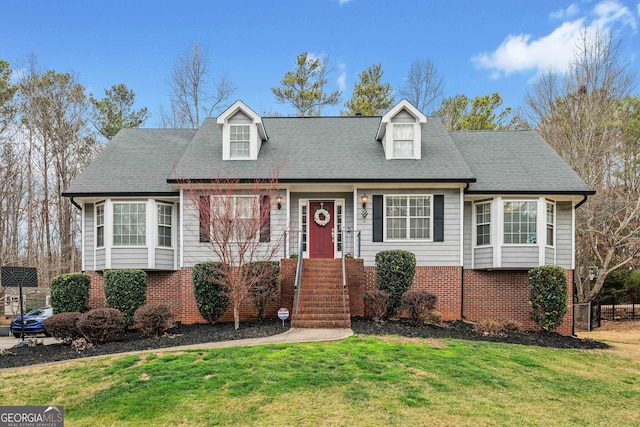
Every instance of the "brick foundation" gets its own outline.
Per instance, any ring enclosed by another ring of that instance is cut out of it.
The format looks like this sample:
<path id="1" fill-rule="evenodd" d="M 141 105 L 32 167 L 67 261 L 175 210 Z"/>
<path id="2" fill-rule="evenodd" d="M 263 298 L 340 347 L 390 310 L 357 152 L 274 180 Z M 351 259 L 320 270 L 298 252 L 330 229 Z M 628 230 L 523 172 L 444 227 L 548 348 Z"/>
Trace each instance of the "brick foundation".
<path id="1" fill-rule="evenodd" d="M 535 325 L 529 318 L 529 284 L 527 271 L 492 271 L 463 269 L 459 267 L 417 267 L 412 289 L 429 291 L 438 297 L 436 308 L 442 315 L 444 320 L 514 320 L 520 322 L 528 329 L 536 329 Z M 198 312 L 193 292 L 191 267 L 175 272 L 147 272 L 147 303 L 169 303 L 177 321 L 184 323 L 206 323 L 205 319 Z M 370 311 L 364 304 L 363 292 L 376 288 L 375 267 L 363 265 L 363 259 L 346 259 L 350 314 L 354 316 L 370 316 Z M 296 259 L 281 259 L 282 280 L 279 298 L 267 307 L 265 316 L 275 318 L 280 307 L 284 307 L 293 313 L 295 275 L 297 263 Z M 105 307 L 103 275 L 99 272 L 87 272 L 91 277 L 90 304 L 92 308 Z M 241 306 L 240 315 L 242 320 L 258 318 L 251 301 L 247 300 Z M 566 335 L 572 334 L 572 311 L 568 310 L 563 323 L 557 332 Z M 572 289 L 573 278 L 572 271 L 567 270 L 567 278 L 570 304 L 573 298 Z M 231 307 L 218 321 L 225 322 L 234 321 Z M 464 276 L 464 287 L 460 286 Z"/>

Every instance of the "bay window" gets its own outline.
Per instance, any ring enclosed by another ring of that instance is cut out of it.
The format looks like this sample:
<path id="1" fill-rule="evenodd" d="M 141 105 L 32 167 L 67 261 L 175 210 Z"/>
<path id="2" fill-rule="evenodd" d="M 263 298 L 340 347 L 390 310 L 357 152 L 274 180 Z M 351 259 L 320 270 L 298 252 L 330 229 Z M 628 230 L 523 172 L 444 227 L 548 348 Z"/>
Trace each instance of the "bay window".
<path id="1" fill-rule="evenodd" d="M 146 203 L 113 203 L 113 242 L 114 246 L 142 246 L 146 245 Z"/>
<path id="2" fill-rule="evenodd" d="M 158 247 L 172 247 L 172 206 L 165 204 L 157 204 L 157 210 L 158 240 Z"/>
<path id="3" fill-rule="evenodd" d="M 476 232 L 476 246 L 491 245 L 491 200 L 486 202 L 478 203 L 475 206 Z"/>
<path id="4" fill-rule="evenodd" d="M 505 201 L 503 205 L 504 219 L 504 235 L 504 244 L 537 244 L 537 201 Z"/>

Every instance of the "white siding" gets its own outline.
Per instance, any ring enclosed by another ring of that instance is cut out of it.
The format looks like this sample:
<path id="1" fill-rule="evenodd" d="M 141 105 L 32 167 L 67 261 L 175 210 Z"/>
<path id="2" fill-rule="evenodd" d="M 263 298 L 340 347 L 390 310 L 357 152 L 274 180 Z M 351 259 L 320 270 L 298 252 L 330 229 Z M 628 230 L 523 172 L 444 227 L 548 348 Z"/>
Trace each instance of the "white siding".
<path id="1" fill-rule="evenodd" d="M 493 247 L 478 247 L 474 249 L 474 268 L 481 269 L 492 268 L 494 263 L 493 260 Z"/>
<path id="2" fill-rule="evenodd" d="M 124 268 L 135 268 L 144 269 L 148 268 L 148 248 L 144 247 L 113 247 L 111 253 L 111 268 L 117 269 Z"/>
<path id="3" fill-rule="evenodd" d="M 155 248 L 155 268 L 159 270 L 174 270 L 174 249 L 166 248 Z"/>
<path id="4" fill-rule="evenodd" d="M 364 260 L 364 264 L 370 266 L 375 265 L 375 254 L 381 250 L 398 249 L 406 250 L 415 254 L 417 266 L 460 266 L 460 242 L 462 238 L 460 230 L 460 191 L 456 189 L 419 189 L 417 190 L 366 190 L 369 197 L 368 210 L 369 214 L 365 220 L 358 215 L 358 229 L 362 231 L 362 251 L 361 255 Z M 373 195 L 390 195 L 393 194 L 444 194 L 444 242 L 373 242 Z"/>
<path id="5" fill-rule="evenodd" d="M 502 263 L 501 267 L 506 268 L 531 268 L 539 265 L 538 259 L 539 257 L 539 249 L 538 245 L 534 245 L 530 246 L 502 246 Z"/>

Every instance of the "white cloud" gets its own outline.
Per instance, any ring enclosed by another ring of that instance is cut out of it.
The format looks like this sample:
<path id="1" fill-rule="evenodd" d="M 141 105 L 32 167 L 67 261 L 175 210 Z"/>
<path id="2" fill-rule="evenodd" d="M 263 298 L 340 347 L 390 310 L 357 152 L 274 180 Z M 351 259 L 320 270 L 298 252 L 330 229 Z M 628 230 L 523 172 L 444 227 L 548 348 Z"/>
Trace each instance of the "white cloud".
<path id="1" fill-rule="evenodd" d="M 564 72 L 569 62 L 574 56 L 576 43 L 583 28 L 590 32 L 598 30 L 605 33 L 610 32 L 614 26 L 619 27 L 629 26 L 635 30 L 637 25 L 637 21 L 631 11 L 617 0 L 605 0 L 595 5 L 592 11 L 591 20 L 584 16 L 563 23 L 549 34 L 536 38 L 530 34 L 509 35 L 494 52 L 483 52 L 471 59 L 478 68 L 490 70 L 492 78 L 496 78 L 518 72 L 534 71 L 539 72 L 545 72 L 551 69 L 560 72 Z M 567 9 L 551 13 L 552 17 L 568 16 L 579 11 L 571 5 Z"/>
<path id="2" fill-rule="evenodd" d="M 343 93 L 346 87 L 346 77 L 347 79 L 346 65 L 342 63 L 338 64 L 339 73 L 340 73 L 337 79 L 338 90 L 339 89 Z"/>
<path id="3" fill-rule="evenodd" d="M 347 3 L 351 1 L 352 0 L 339 0 L 339 4 L 342 5 Z"/>
<path id="4" fill-rule="evenodd" d="M 573 2 L 568 8 L 555 11 L 550 14 L 550 18 L 555 20 L 559 20 L 567 18 L 573 16 L 577 15 L 579 12 L 579 8 L 577 4 Z"/>

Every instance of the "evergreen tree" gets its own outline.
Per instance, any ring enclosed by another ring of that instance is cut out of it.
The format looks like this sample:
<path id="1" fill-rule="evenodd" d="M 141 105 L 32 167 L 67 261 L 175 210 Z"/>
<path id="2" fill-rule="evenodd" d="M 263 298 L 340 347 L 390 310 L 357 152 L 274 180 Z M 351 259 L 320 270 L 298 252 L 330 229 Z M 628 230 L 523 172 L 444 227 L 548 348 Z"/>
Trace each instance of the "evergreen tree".
<path id="1" fill-rule="evenodd" d="M 341 115 L 355 115 L 359 113 L 366 116 L 381 115 L 385 113 L 394 103 L 394 97 L 392 94 L 392 88 L 390 84 L 381 82 L 383 72 L 381 64 L 377 64 L 370 67 L 359 74 L 360 81 L 355 84 L 351 100 L 346 103 L 347 111 L 341 111 Z"/>

